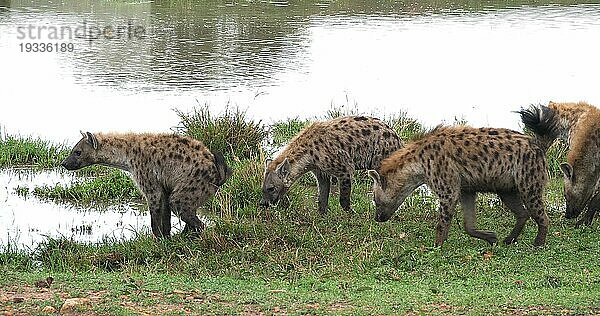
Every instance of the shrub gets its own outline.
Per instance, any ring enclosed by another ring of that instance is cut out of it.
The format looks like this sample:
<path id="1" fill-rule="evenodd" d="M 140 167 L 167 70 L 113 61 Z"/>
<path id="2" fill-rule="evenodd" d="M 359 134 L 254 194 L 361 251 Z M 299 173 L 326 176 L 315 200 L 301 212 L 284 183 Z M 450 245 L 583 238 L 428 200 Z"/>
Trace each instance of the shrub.
<path id="1" fill-rule="evenodd" d="M 186 113 L 179 110 L 175 110 L 181 120 L 179 126 L 175 128 L 181 133 L 202 141 L 209 149 L 222 152 L 226 157 L 240 159 L 247 159 L 258 155 L 262 152 L 268 133 L 265 127 L 260 121 L 256 122 L 248 119 L 245 112 L 238 109 L 231 109 L 227 106 L 224 112 L 216 116 L 212 115 L 207 105 L 194 108 L 191 112 Z"/>

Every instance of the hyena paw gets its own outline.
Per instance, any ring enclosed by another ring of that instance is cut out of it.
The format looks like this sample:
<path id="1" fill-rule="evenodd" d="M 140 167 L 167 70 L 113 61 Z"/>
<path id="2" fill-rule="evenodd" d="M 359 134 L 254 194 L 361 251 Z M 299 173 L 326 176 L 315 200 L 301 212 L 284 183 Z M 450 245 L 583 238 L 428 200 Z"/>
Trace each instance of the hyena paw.
<path id="1" fill-rule="evenodd" d="M 503 241 L 503 242 L 505 245 L 509 245 L 517 242 L 517 238 L 512 236 L 510 236 L 506 237 Z"/>
<path id="2" fill-rule="evenodd" d="M 492 232 L 488 232 L 490 233 L 486 233 L 483 238 L 491 245 L 495 245 L 497 243 L 498 239 L 496 234 Z"/>
<path id="3" fill-rule="evenodd" d="M 582 225 L 587 226 L 591 226 L 592 222 L 592 219 L 587 217 L 584 217 L 582 218 L 576 222 L 575 228 L 580 228 Z"/>

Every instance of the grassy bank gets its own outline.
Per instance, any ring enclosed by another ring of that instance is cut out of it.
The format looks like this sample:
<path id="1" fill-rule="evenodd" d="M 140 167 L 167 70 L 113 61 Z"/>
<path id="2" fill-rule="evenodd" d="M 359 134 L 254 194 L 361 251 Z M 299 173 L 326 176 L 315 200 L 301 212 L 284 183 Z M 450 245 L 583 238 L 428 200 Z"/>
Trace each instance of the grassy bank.
<path id="1" fill-rule="evenodd" d="M 308 122 L 297 119 L 266 126 L 248 120 L 241 112 L 230 112 L 198 124 L 193 120 L 181 126 L 196 126 L 200 131 L 194 135 L 202 139 L 202 126 L 217 130 L 224 127 L 240 131 L 253 126 L 270 134 L 244 133 L 237 140 L 244 151 L 228 151 L 228 159 L 235 173 L 203 210 L 215 223 L 194 240 L 181 235 L 163 241 L 144 234 L 128 241 L 107 240 L 99 244 L 89 245 L 63 239 L 49 239 L 29 254 L 6 246 L 0 253 L 0 311 L 14 311 L 30 314 L 40 313 L 45 306 L 60 307 L 67 297 L 87 297 L 92 302 L 79 311 L 94 314 L 198 314 L 297 315 L 346 314 L 358 315 L 407 314 L 600 314 L 600 268 L 596 263 L 600 258 L 599 223 L 589 228 L 577 229 L 561 217 L 564 207 L 560 177 L 553 177 L 546 194 L 551 226 L 546 247 L 536 249 L 531 246 L 536 231 L 533 222 L 529 222 L 518 244 L 492 246 L 464 234 L 459 212 L 451 227 L 449 239 L 441 249 L 433 247 L 437 200 L 422 190 L 412 195 L 389 222 L 376 224 L 370 196 L 370 181 L 362 174 L 355 178 L 352 195 L 352 213 L 343 212 L 339 206 L 335 186 L 331 197 L 329 213 L 323 216 L 316 211 L 315 181 L 309 176 L 293 186 L 285 203 L 269 209 L 258 208 L 265 152 L 286 142 Z M 66 201 L 138 199 L 139 195 L 128 178 L 120 172 L 96 170 L 75 184 L 67 187 L 47 187 L 33 190 L 38 196 Z M 513 217 L 494 195 L 481 195 L 478 201 L 478 227 L 496 231 L 501 238 L 508 234 L 514 223 Z M 403 115 L 385 118 L 407 141 L 427 129 Z M 33 283 L 50 275 L 56 280 L 49 290 L 36 289 Z M 550 153 L 557 162 L 564 153 L 558 149 Z M 226 117 L 240 119 L 246 123 L 239 126 Z M 19 304 L 13 300 L 20 295 L 25 299 Z"/>
<path id="2" fill-rule="evenodd" d="M 345 213 L 338 207 L 336 198 L 331 200 L 329 215 L 319 216 L 310 197 L 301 208 L 292 207 L 261 210 L 249 205 L 230 213 L 212 214 L 215 225 L 193 241 L 181 235 L 161 242 L 144 235 L 129 241 L 109 241 L 96 245 L 86 245 L 66 240 L 49 240 L 31 254 L 13 253 L 0 256 L 0 270 L 3 288 L 28 293 L 35 280 L 51 275 L 56 280 L 50 292 L 57 296 L 47 300 L 30 299 L 24 304 L 10 304 L 13 308 L 31 312 L 40 311 L 45 305 L 60 306 L 66 296 L 92 298 L 97 304 L 84 310 L 101 314 L 127 314 L 133 311 L 183 313 L 182 309 L 193 313 L 292 314 L 431 314 L 458 313 L 481 314 L 534 312 L 535 313 L 599 313 L 600 269 L 594 262 L 600 261 L 600 242 L 597 223 L 591 228 L 577 229 L 560 217 L 560 185 L 553 183 L 548 193 L 549 211 L 552 223 L 547 245 L 539 250 L 531 246 L 536 226 L 529 222 L 519 243 L 511 246 L 491 246 L 464 234 L 459 218 L 453 222 L 448 240 L 442 249 L 432 248 L 436 215 L 436 200 L 428 196 L 412 196 L 390 222 L 379 224 L 372 220 L 374 210 L 364 192 L 367 188 L 358 183 L 353 198 L 353 212 Z M 505 237 L 514 223 L 512 216 L 493 195 L 484 195 L 478 201 L 479 227 L 496 231 Z M 304 193 L 313 194 L 316 188 L 306 187 Z"/>
<path id="3" fill-rule="evenodd" d="M 0 168 L 12 166 L 28 166 L 38 168 L 50 168 L 58 165 L 68 154 L 68 150 L 62 145 L 56 145 L 49 141 L 37 138 L 16 136 L 4 133 L 0 129 Z"/>

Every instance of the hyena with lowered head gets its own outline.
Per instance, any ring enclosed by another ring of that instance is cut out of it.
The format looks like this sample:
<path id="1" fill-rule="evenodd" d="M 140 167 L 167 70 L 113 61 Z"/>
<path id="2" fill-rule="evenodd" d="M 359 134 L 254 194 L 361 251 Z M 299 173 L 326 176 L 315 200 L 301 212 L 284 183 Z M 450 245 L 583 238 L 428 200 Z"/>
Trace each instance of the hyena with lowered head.
<path id="1" fill-rule="evenodd" d="M 197 216 L 196 211 L 205 202 L 214 195 L 218 188 L 228 179 L 232 172 L 226 164 L 222 154 L 209 151 L 202 142 L 189 137 L 172 134 L 129 133 L 121 134 L 114 133 L 102 134 L 82 133 L 83 137 L 75 146 L 68 157 L 62 162 L 62 166 L 68 170 L 76 170 L 91 165 L 98 164 L 117 168 L 128 171 L 146 198 L 149 206 L 152 232 L 156 237 L 169 237 L 171 228 L 171 211 L 185 222 L 184 232 L 199 233 L 205 226 Z"/>
<path id="2" fill-rule="evenodd" d="M 387 221 L 399 207 L 409 194 L 424 183 L 438 196 L 440 205 L 435 244 L 440 247 L 447 238 L 451 219 L 454 214 L 455 205 L 460 201 L 463 209 L 464 227 L 468 235 L 488 241 L 491 245 L 498 241 L 495 232 L 476 229 L 475 199 L 478 192 L 496 192 L 504 204 L 515 214 L 516 223 L 509 236 L 504 239 L 505 245 L 516 241 L 528 218 L 532 217 L 539 229 L 533 245 L 540 246 L 545 243 L 549 221 L 545 211 L 542 197 L 547 178 L 544 152 L 539 147 L 533 138 L 511 130 L 496 128 L 475 128 L 463 126 L 458 127 L 438 127 L 421 138 L 406 145 L 381 162 L 379 170 L 370 170 L 369 174 L 374 180 L 373 192 L 376 209 L 375 221 L 382 222 Z"/>
<path id="3" fill-rule="evenodd" d="M 565 218 L 569 219 L 578 217 L 587 206 L 586 214 L 576 223 L 576 227 L 582 224 L 591 225 L 594 215 L 600 208 L 600 194 L 598 194 L 600 165 L 598 158 L 600 151 L 600 144 L 598 143 L 596 127 L 600 124 L 600 110 L 586 102 L 570 103 L 559 103 L 551 102 L 546 106 L 534 106 L 518 111 L 525 126 L 534 133 L 535 137 L 539 139 L 546 150 L 555 140 L 560 139 L 568 145 L 569 149 L 567 163 L 561 164 L 561 169 L 564 175 L 564 193 L 567 205 L 565 214 Z"/>
<path id="4" fill-rule="evenodd" d="M 349 116 L 311 124 L 297 135 L 275 159 L 266 161 L 264 179 L 262 188 L 263 196 L 260 204 L 265 207 L 278 202 L 298 178 L 309 171 L 313 172 L 318 182 L 318 209 L 323 214 L 327 211 L 331 176 L 337 177 L 339 181 L 340 193 L 340 206 L 346 211 L 350 211 L 351 178 L 355 170 L 373 169 L 379 167 L 381 161 L 390 154 L 402 146 L 401 140 L 395 132 L 379 119 L 365 116 Z"/>

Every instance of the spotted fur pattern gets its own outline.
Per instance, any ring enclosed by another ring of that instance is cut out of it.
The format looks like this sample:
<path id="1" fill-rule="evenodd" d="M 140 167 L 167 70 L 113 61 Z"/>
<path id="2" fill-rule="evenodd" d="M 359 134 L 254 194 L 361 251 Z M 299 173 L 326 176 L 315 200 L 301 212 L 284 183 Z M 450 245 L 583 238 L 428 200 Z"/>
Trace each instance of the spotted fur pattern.
<path id="1" fill-rule="evenodd" d="M 397 149 L 401 147 L 402 143 L 398 135 L 389 127 L 379 119 L 365 116 L 349 116 L 322 122 L 315 122 L 299 133 L 274 160 L 267 160 L 263 185 L 263 197 L 260 203 L 264 206 L 277 203 L 285 194 L 289 188 L 299 177 L 308 172 L 313 172 L 317 179 L 319 191 L 318 208 L 321 213 L 325 213 L 327 209 L 331 177 L 338 177 L 340 189 L 340 204 L 345 211 L 350 211 L 351 178 L 355 170 L 378 168 L 382 160 Z"/>
<path id="2" fill-rule="evenodd" d="M 558 139 L 564 141 L 569 147 L 567 162 L 561 165 L 564 176 L 566 207 L 565 218 L 576 218 L 586 208 L 584 216 L 577 222 L 577 227 L 582 224 L 591 225 L 594 216 L 600 208 L 600 195 L 597 191 L 600 187 L 600 168 L 598 157 L 600 150 L 600 143 L 598 133 L 598 127 L 600 123 L 600 110 L 586 102 L 570 103 L 561 103 L 551 102 L 546 106 L 532 106 L 527 109 L 520 110 L 521 118 L 526 127 L 532 131 L 545 149 Z"/>
<path id="3" fill-rule="evenodd" d="M 538 246 L 544 245 L 549 221 L 544 208 L 543 193 L 547 177 L 544 153 L 533 138 L 511 130 L 495 128 L 476 128 L 461 126 L 459 127 L 439 127 L 427 134 L 422 138 L 408 144 L 383 161 L 380 168 L 369 172 L 374 181 L 374 201 L 376 205 L 376 221 L 387 221 L 403 202 L 408 195 L 422 184 L 426 184 L 438 197 L 440 202 L 439 219 L 436 230 L 436 245 L 441 246 L 447 238 L 450 222 L 454 214 L 455 205 L 460 202 L 463 208 L 464 226 L 467 233 L 471 236 L 485 240 L 492 244 L 497 242 L 497 238 L 494 232 L 475 229 L 475 200 L 477 192 L 496 192 L 504 203 L 516 215 L 516 224 L 504 243 L 509 244 L 515 242 L 529 216 L 538 224 L 538 232 L 534 244 Z"/>
<path id="4" fill-rule="evenodd" d="M 212 153 L 199 141 L 188 137 L 171 134 L 136 134 L 132 133 L 122 134 L 89 133 L 82 133 L 83 137 L 74 147 L 69 157 L 64 160 L 62 164 L 67 170 L 75 170 L 89 165 L 98 164 L 118 168 L 129 172 L 148 202 L 151 219 L 152 233 L 158 237 L 169 237 L 171 228 L 171 211 L 185 222 L 184 232 L 200 232 L 204 226 L 196 214 L 197 209 L 213 195 L 232 173 L 230 168 L 226 165 L 222 154 Z"/>

